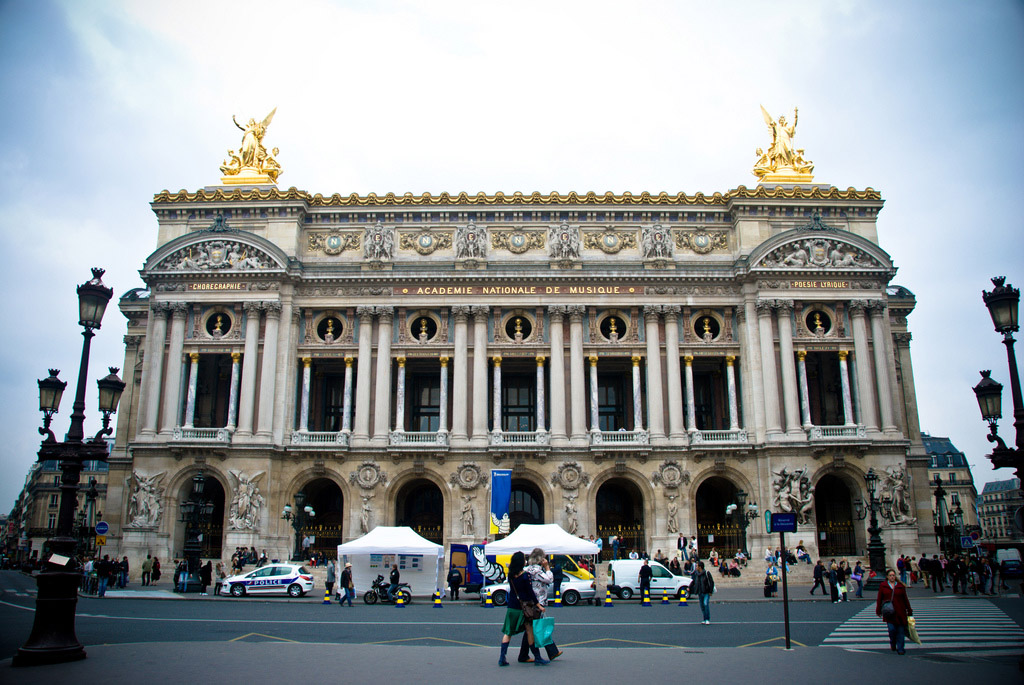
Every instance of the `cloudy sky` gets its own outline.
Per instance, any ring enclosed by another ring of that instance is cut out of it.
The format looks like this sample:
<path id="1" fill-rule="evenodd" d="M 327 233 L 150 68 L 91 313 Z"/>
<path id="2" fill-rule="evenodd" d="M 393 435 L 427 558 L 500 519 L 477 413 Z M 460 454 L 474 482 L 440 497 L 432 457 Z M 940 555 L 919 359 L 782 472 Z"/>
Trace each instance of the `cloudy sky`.
<path id="1" fill-rule="evenodd" d="M 279 108 L 265 142 L 280 148 L 281 184 L 321 193 L 504 191 L 716 192 L 753 184 L 754 150 L 770 140 L 758 105 L 778 116 L 799 106 L 798 144 L 816 164 L 815 182 L 880 190 L 887 203 L 879 221 L 880 241 L 900 268 L 895 281 L 917 293 L 912 345 L 922 427 L 949 438 L 970 457 L 979 483 L 1013 475 L 991 470 L 983 456 L 990 450 L 971 388 L 984 367 L 1008 387 L 1005 353 L 979 296 L 993 274 L 1024 286 L 1024 232 L 1015 210 L 1024 151 L 1024 10 L 1019 2 L 575 2 L 368 2 L 153 2 L 0 0 L 0 239 L 6 265 L 1 271 L 4 354 L 0 358 L 0 511 L 9 510 L 39 446 L 36 380 L 56 366 L 70 385 L 55 426 L 66 432 L 80 350 L 74 287 L 88 278 L 90 266 L 103 266 L 116 297 L 141 283 L 137 271 L 156 244 L 156 222 L 148 204 L 156 192 L 216 184 L 225 152 L 240 141 L 230 116 L 257 117 Z M 87 415 L 96 431 L 95 380 L 122 363 L 125 320 L 112 305 L 93 345 Z"/>

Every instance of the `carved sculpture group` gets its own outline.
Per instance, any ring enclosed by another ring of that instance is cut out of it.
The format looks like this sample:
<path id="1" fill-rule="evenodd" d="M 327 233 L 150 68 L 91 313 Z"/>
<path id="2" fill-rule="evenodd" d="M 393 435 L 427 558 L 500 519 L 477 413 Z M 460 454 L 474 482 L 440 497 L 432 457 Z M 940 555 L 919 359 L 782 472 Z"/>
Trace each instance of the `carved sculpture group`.
<path id="1" fill-rule="evenodd" d="M 859 249 L 840 241 L 820 238 L 792 242 L 775 249 L 762 259 L 760 265 L 764 267 L 796 267 L 800 268 L 821 267 L 855 268 L 860 267 L 878 267 L 879 265 L 874 259 Z"/>
<path id="2" fill-rule="evenodd" d="M 786 466 L 780 470 L 772 472 L 776 476 L 772 483 L 774 494 L 773 502 L 777 511 L 784 513 L 796 513 L 799 524 L 803 525 L 811 522 L 810 517 L 813 506 L 813 495 L 806 467 L 790 471 Z"/>

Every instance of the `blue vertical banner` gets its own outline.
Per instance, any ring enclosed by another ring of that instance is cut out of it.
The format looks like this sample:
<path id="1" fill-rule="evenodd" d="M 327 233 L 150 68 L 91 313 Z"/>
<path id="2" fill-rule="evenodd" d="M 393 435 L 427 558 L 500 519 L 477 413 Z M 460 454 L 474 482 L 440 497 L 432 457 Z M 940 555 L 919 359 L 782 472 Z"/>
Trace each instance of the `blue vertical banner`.
<path id="1" fill-rule="evenodd" d="M 504 535 L 508 534 L 510 526 L 509 511 L 511 495 L 511 469 L 491 470 L 491 499 L 489 531 L 491 536 L 499 534 Z"/>

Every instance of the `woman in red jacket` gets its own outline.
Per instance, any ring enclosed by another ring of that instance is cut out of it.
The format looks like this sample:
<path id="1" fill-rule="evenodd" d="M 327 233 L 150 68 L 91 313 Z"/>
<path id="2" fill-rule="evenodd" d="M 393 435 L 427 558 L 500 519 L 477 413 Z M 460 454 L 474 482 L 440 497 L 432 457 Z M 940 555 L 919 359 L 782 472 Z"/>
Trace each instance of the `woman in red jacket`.
<path id="1" fill-rule="evenodd" d="M 889 569 L 886 574 L 886 580 L 880 585 L 876 602 L 876 614 L 887 623 L 891 650 L 900 655 L 905 654 L 905 636 L 908 623 L 908 617 L 913 615 L 905 587 L 898 579 L 895 569 Z"/>

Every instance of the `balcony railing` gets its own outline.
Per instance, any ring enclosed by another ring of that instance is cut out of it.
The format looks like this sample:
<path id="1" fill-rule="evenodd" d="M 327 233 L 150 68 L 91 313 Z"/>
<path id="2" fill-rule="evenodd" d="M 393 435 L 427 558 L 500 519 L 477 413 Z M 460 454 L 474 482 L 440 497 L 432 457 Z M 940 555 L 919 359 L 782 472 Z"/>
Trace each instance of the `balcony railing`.
<path id="1" fill-rule="evenodd" d="M 216 442 L 214 443 L 231 443 L 232 429 L 224 428 L 201 428 L 177 427 L 173 430 L 172 437 L 172 441 Z"/>
<path id="2" fill-rule="evenodd" d="M 320 431 L 294 431 L 291 435 L 291 444 L 296 445 L 300 444 L 315 445 L 348 446 L 350 436 L 348 432 Z"/>
<path id="3" fill-rule="evenodd" d="M 538 445 L 544 446 L 548 445 L 550 436 L 548 432 L 544 431 L 492 431 L 490 434 L 490 445 L 494 446 Z"/>
<path id="4" fill-rule="evenodd" d="M 690 441 L 692 445 L 707 444 L 725 444 L 748 443 L 748 436 L 746 430 L 742 429 L 734 430 L 701 430 L 695 431 L 690 434 Z"/>
<path id="5" fill-rule="evenodd" d="M 591 445 L 647 445 L 649 442 L 649 436 L 648 432 L 644 430 L 632 431 L 618 430 L 620 431 L 593 431 L 589 432 Z"/>
<path id="6" fill-rule="evenodd" d="M 866 439 L 865 427 L 859 425 L 851 426 L 844 426 L 813 426 L 807 429 L 808 437 L 811 441 L 845 439 Z"/>
<path id="7" fill-rule="evenodd" d="M 394 446 L 409 445 L 429 445 L 448 446 L 450 443 L 450 434 L 446 431 L 392 431 L 390 434 L 390 444 Z"/>

